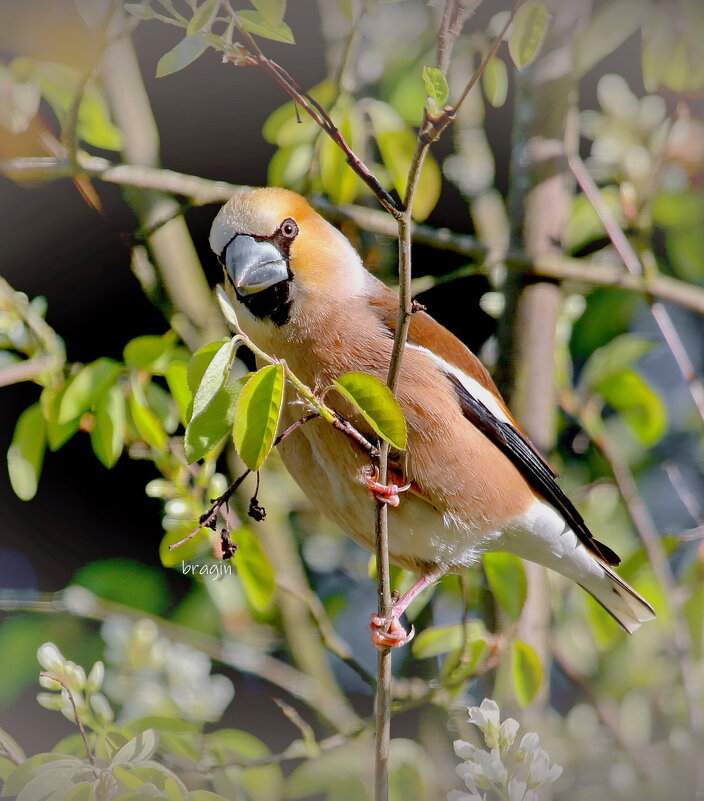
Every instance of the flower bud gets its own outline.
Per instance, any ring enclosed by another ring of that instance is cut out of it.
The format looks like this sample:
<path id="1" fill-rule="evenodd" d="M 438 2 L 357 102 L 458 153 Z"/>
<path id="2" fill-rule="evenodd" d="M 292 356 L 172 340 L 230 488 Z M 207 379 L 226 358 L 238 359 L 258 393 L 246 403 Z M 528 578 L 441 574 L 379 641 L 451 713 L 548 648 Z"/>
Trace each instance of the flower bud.
<path id="1" fill-rule="evenodd" d="M 111 722 L 114 718 L 114 713 L 112 708 L 106 697 L 101 693 L 94 693 L 90 696 L 89 703 L 100 723 L 106 724 Z"/>
<path id="2" fill-rule="evenodd" d="M 93 666 L 86 680 L 85 690 L 89 694 L 98 692 L 102 686 L 105 675 L 105 669 L 102 661 L 97 661 Z"/>
<path id="3" fill-rule="evenodd" d="M 58 670 L 64 666 L 65 660 L 57 646 L 51 642 L 47 642 L 40 646 L 37 652 L 37 659 L 40 664 L 45 670 L 52 671 Z"/>
<path id="4" fill-rule="evenodd" d="M 46 709 L 54 711 L 61 709 L 63 703 L 60 695 L 54 693 L 44 692 L 37 693 L 36 699 L 39 704 Z"/>
<path id="5" fill-rule="evenodd" d="M 62 689 L 62 685 L 57 680 L 46 675 L 39 675 L 39 685 L 48 690 L 59 691 Z"/>

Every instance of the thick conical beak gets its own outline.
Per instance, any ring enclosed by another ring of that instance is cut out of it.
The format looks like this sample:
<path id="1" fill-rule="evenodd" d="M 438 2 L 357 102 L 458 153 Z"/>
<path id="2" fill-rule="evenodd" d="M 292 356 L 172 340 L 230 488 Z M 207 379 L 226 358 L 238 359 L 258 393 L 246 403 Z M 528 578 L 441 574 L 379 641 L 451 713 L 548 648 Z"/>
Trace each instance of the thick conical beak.
<path id="1" fill-rule="evenodd" d="M 289 278 L 289 272 L 287 263 L 279 249 L 270 241 L 259 241 L 248 235 L 237 235 L 225 250 L 225 268 L 237 292 L 243 296 L 259 292 Z"/>

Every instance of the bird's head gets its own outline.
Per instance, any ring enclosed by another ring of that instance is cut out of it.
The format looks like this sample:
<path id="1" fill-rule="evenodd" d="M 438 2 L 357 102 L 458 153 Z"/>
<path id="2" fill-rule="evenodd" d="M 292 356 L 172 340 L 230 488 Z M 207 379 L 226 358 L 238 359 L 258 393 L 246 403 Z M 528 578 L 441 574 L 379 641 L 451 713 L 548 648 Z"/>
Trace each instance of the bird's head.
<path id="1" fill-rule="evenodd" d="M 220 210 L 211 228 L 210 245 L 223 265 L 226 280 L 232 287 L 235 297 L 254 318 L 282 326 L 294 316 L 309 316 L 327 304 L 344 301 L 363 292 L 366 273 L 355 250 L 344 236 L 315 212 L 306 200 L 294 192 L 274 187 L 241 190 Z"/>

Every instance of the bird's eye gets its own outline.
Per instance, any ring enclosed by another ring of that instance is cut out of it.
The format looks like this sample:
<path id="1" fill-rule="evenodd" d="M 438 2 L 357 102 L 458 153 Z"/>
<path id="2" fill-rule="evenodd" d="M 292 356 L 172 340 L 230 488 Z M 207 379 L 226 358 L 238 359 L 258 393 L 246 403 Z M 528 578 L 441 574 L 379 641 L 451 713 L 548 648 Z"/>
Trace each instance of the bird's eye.
<path id="1" fill-rule="evenodd" d="M 281 230 L 285 237 L 292 239 L 297 235 L 298 231 L 298 227 L 293 219 L 288 218 L 282 223 Z"/>

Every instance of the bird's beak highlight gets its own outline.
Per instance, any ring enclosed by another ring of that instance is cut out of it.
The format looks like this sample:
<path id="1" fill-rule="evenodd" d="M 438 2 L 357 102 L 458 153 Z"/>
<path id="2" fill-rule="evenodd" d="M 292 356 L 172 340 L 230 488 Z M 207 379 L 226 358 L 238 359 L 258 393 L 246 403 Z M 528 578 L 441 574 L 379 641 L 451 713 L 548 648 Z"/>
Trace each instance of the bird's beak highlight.
<path id="1" fill-rule="evenodd" d="M 261 241 L 247 235 L 237 235 L 225 250 L 225 268 L 237 292 L 243 296 L 259 292 L 289 278 L 289 271 L 287 263 L 280 250 L 270 241 Z"/>

